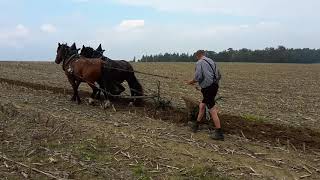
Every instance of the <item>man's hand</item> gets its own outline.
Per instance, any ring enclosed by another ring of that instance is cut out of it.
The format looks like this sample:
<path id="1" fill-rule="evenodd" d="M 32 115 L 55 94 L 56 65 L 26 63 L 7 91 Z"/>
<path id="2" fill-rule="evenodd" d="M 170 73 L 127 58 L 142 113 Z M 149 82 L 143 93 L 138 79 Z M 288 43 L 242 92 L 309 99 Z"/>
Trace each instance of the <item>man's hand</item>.
<path id="1" fill-rule="evenodd" d="M 193 85 L 197 82 L 194 80 L 190 80 L 189 82 L 188 80 L 186 84 L 189 85 Z"/>

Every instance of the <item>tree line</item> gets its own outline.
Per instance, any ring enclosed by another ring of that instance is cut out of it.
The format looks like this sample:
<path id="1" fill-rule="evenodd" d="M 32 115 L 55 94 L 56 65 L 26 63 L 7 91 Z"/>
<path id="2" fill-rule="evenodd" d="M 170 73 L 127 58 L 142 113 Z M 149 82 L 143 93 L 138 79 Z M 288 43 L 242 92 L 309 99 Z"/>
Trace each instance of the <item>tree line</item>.
<path id="1" fill-rule="evenodd" d="M 266 48 L 262 50 L 252 50 L 244 48 L 239 50 L 235 50 L 231 48 L 220 52 L 210 51 L 206 51 L 207 56 L 213 59 L 218 62 L 247 62 L 270 63 L 320 63 L 320 49 L 311 49 L 307 48 L 299 49 L 288 49 L 283 46 L 279 46 L 276 48 Z M 182 53 L 163 53 L 165 54 L 149 55 L 143 55 L 142 58 L 137 61 L 141 62 L 194 62 L 195 60 L 194 54 Z"/>

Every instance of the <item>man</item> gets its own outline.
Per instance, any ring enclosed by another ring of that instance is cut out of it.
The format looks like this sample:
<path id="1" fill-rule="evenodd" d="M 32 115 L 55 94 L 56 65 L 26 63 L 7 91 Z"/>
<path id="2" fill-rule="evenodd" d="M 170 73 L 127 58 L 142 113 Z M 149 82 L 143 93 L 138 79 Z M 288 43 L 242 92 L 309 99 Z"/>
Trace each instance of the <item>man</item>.
<path id="1" fill-rule="evenodd" d="M 205 56 L 205 50 L 200 50 L 195 53 L 197 59 L 195 75 L 194 79 L 188 82 L 189 85 L 192 85 L 198 82 L 203 96 L 203 100 L 199 105 L 199 113 L 197 119 L 197 121 L 193 123 L 192 129 L 194 132 L 198 132 L 199 125 L 205 113 L 206 107 L 207 106 L 210 112 L 211 117 L 214 123 L 216 128 L 214 132 L 211 136 L 212 139 L 217 140 L 224 140 L 224 136 L 221 127 L 220 120 L 218 116 L 218 110 L 215 104 L 215 97 L 217 94 L 219 86 L 219 81 L 221 77 L 219 71 L 215 62 L 211 59 Z"/>

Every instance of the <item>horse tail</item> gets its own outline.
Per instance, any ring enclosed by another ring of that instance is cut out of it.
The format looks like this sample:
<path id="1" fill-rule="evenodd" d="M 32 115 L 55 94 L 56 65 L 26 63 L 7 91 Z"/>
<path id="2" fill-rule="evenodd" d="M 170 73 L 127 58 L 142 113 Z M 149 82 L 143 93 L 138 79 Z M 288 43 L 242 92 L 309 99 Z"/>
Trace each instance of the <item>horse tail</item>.
<path id="1" fill-rule="evenodd" d="M 136 77 L 134 73 L 130 73 L 130 75 L 127 81 L 130 88 L 131 94 L 133 96 L 143 96 L 144 94 L 142 85 L 140 83 Z M 136 98 L 138 99 L 134 99 L 134 104 L 138 106 L 142 106 L 143 104 L 143 100 L 140 98 Z"/>
<path id="2" fill-rule="evenodd" d="M 99 83 L 100 86 L 104 91 L 105 92 L 103 92 L 105 96 L 106 96 L 106 92 L 105 91 L 106 91 L 109 92 L 109 89 L 107 89 L 109 85 L 108 86 L 109 82 L 108 71 L 109 70 L 106 66 L 105 62 L 102 62 L 101 71 L 101 76 L 98 83 Z M 108 97 L 104 97 L 106 98 Z"/>
<path id="3" fill-rule="evenodd" d="M 130 73 L 130 74 L 127 81 L 130 88 L 131 94 L 133 96 L 143 96 L 144 94 L 142 85 L 140 83 L 136 77 L 134 73 Z"/>

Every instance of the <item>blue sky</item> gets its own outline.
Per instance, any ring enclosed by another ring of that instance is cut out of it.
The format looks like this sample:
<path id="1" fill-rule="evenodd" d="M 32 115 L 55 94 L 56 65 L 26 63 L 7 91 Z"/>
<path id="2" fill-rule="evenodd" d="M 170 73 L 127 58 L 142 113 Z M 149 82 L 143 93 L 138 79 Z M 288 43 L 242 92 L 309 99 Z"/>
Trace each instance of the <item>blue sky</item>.
<path id="1" fill-rule="evenodd" d="M 187 52 L 191 53 L 198 49 L 205 49 L 218 51 L 229 48 L 249 48 L 256 49 L 281 45 L 294 48 L 319 48 L 320 39 L 318 35 L 320 28 L 318 21 L 320 17 L 320 1 L 314 0 L 186 0 L 73 0 L 0 0 L 0 60 L 53 60 L 58 42 L 66 42 L 70 44 L 75 41 L 78 46 L 86 45 L 96 47 L 100 42 L 106 50 L 106 55 L 112 58 L 130 60 L 135 56 L 139 57 L 143 54 L 151 54 L 167 52 Z"/>

